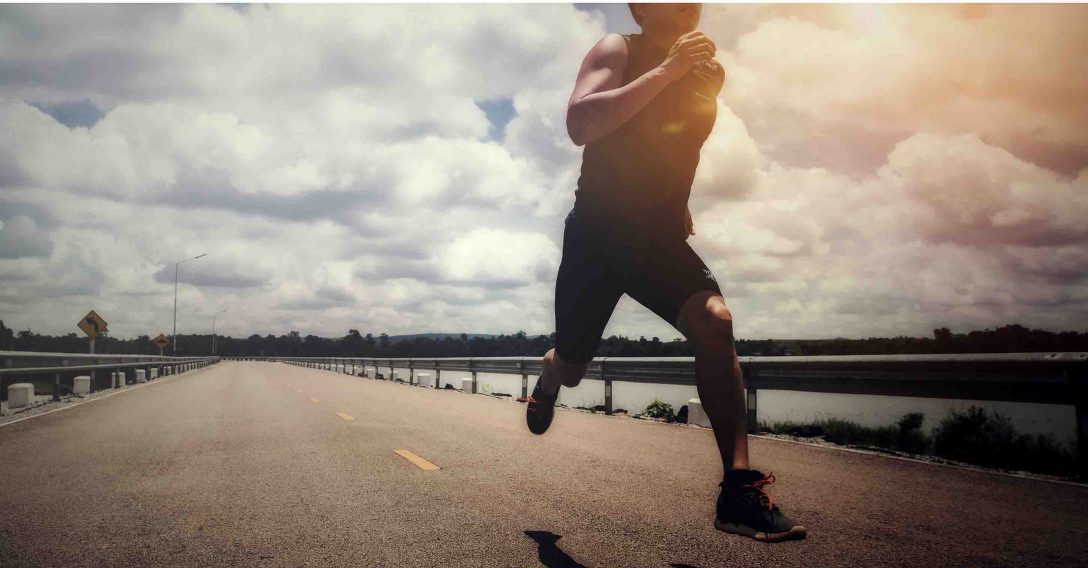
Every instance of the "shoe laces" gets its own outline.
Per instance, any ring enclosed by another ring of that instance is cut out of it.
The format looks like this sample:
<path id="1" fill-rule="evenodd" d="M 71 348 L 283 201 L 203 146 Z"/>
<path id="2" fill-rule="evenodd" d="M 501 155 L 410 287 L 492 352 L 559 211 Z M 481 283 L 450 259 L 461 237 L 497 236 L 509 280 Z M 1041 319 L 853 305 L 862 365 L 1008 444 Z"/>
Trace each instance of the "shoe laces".
<path id="1" fill-rule="evenodd" d="M 773 510 L 773 500 L 763 487 L 774 483 L 776 479 L 772 471 L 771 473 L 763 478 L 746 484 L 742 484 L 743 487 L 753 490 L 761 504 L 765 504 L 768 510 Z"/>

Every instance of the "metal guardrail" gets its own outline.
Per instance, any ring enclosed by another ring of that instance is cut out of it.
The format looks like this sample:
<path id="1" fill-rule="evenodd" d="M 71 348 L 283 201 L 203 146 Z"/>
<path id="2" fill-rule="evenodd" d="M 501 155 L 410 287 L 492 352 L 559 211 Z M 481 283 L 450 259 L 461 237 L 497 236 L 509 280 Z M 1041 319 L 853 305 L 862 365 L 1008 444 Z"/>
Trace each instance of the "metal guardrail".
<path id="1" fill-rule="evenodd" d="M 1059 352 L 1055 353 L 1006 353 L 984 354 L 809 356 L 746 356 L 739 359 L 747 392 L 748 424 L 751 431 L 757 429 L 756 412 L 759 391 L 764 389 L 846 394 L 864 394 L 932 398 L 1026 402 L 1075 406 L 1078 427 L 1078 459 L 1088 468 L 1088 352 Z M 279 361 L 315 368 L 331 369 L 338 364 L 382 368 L 405 368 L 409 369 L 409 383 L 413 383 L 415 370 L 435 370 L 435 388 L 440 387 L 442 370 L 472 373 L 472 393 L 477 393 L 477 372 L 522 374 L 522 397 L 527 395 L 528 375 L 540 375 L 543 364 L 543 357 L 369 358 L 312 357 L 242 357 L 229 359 Z M 590 362 L 585 378 L 604 381 L 605 411 L 611 414 L 613 382 L 626 382 L 695 385 L 694 357 L 597 357 Z"/>
<path id="2" fill-rule="evenodd" d="M 123 386 L 126 381 L 125 370 L 145 369 L 146 380 L 151 380 L 151 370 L 156 369 L 161 377 L 203 367 L 219 361 L 220 357 L 180 357 L 110 354 L 88 354 L 0 351 L 0 388 L 4 389 L 5 396 L 10 376 L 18 377 L 34 375 L 53 375 L 52 399 L 56 401 L 60 400 L 61 381 L 63 375 L 75 376 L 83 372 L 91 372 L 90 392 L 96 392 L 95 371 L 100 370 L 121 373 L 122 379 L 116 388 Z"/>

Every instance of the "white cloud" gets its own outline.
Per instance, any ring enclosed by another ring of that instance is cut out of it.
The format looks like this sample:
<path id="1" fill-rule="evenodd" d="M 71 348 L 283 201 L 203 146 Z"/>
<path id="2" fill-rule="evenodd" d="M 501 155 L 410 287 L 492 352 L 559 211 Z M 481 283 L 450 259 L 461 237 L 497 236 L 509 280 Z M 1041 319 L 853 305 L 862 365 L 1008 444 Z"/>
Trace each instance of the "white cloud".
<path id="1" fill-rule="evenodd" d="M 437 250 L 434 260 L 442 275 L 450 281 L 505 286 L 525 284 L 546 279 L 558 268 L 560 252 L 554 243 L 544 235 L 529 233 L 518 233 L 502 230 L 480 227 L 458 236 Z"/>

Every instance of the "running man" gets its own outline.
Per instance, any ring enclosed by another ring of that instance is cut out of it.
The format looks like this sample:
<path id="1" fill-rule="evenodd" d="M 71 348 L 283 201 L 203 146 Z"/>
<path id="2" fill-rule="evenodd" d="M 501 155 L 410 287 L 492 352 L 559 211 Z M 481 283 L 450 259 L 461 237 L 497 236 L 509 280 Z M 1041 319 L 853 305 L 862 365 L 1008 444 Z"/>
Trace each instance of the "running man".
<path id="1" fill-rule="evenodd" d="M 543 434 L 551 424 L 560 386 L 575 387 L 581 382 L 619 298 L 625 293 L 673 325 L 694 346 L 697 389 L 712 426 L 722 460 L 724 473 L 716 506 L 715 528 L 765 541 L 804 538 L 806 530 L 781 512 L 764 489 L 775 479 L 749 467 L 744 387 L 734 343 L 732 318 L 714 276 L 685 240 L 694 233 L 688 200 L 700 150 L 716 119 L 716 98 L 724 83 L 724 68 L 712 58 L 717 48 L 710 38 L 696 30 L 701 14 L 701 4 L 631 4 L 629 8 L 642 33 L 628 35 L 608 34 L 589 51 L 582 64 L 568 105 L 567 130 L 574 144 L 585 147 L 574 207 L 565 220 L 562 257 L 555 288 L 556 346 L 544 355 L 543 371 L 527 404 L 527 423 L 532 433 Z"/>

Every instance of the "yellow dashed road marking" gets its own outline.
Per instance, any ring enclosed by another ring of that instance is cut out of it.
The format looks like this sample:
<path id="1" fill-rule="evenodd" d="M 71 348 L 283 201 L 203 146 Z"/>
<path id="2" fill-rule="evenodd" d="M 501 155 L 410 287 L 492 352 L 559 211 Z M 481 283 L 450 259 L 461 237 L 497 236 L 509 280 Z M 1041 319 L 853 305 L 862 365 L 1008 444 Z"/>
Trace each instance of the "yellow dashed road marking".
<path id="1" fill-rule="evenodd" d="M 346 421 L 352 421 L 356 420 L 350 415 L 345 413 L 339 412 L 341 413 L 337 413 L 337 415 Z"/>
<path id="2" fill-rule="evenodd" d="M 315 398 L 310 398 L 310 401 L 313 402 L 319 402 L 319 399 Z"/>
<path id="3" fill-rule="evenodd" d="M 395 453 L 403 457 L 424 470 L 437 470 L 441 468 L 434 464 L 408 450 L 394 450 Z"/>

